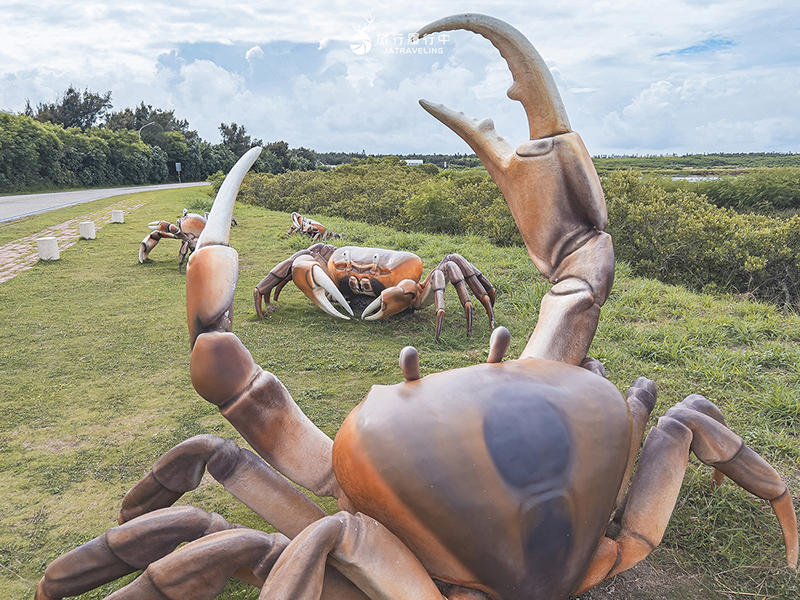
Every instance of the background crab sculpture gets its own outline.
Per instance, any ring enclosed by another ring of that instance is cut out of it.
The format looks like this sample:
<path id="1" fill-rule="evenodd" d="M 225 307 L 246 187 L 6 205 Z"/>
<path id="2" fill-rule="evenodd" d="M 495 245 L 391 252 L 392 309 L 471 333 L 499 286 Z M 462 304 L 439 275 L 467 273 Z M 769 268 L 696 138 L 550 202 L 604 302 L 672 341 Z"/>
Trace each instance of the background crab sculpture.
<path id="1" fill-rule="evenodd" d="M 555 283 L 528 345 L 519 359 L 502 361 L 510 340 L 502 327 L 492 334 L 488 363 L 420 377 L 417 351 L 407 346 L 399 355 L 405 383 L 374 387 L 346 419 L 333 442 L 310 422 L 274 375 L 260 369 L 230 327 L 239 256 L 229 245 L 230 219 L 237 187 L 259 151 L 246 153 L 225 181 L 187 269 L 187 305 L 192 381 L 197 392 L 218 407 L 260 456 L 214 436 L 199 436 L 183 442 L 164 455 L 124 498 L 118 527 L 60 557 L 48 567 L 35 595 L 40 600 L 75 595 L 138 569 L 145 571 L 132 583 L 113 594 L 113 598 L 213 598 L 231 575 L 261 587 L 260 598 L 313 598 L 557 600 L 590 587 L 642 560 L 661 539 L 680 487 L 690 450 L 702 461 L 771 504 L 783 531 L 789 565 L 796 569 L 798 553 L 797 525 L 791 497 L 779 475 L 726 426 L 718 408 L 700 396 L 690 396 L 670 410 L 649 433 L 628 491 L 624 493 L 655 396 L 655 384 L 641 377 L 623 397 L 586 355 L 611 276 L 610 240 L 601 232 L 605 211 L 597 177 L 578 136 L 570 130 L 552 78 L 535 50 L 519 32 L 504 23 L 481 15 L 463 15 L 434 22 L 419 35 L 461 27 L 485 35 L 502 51 L 516 80 L 511 95 L 522 99 L 532 125 L 532 140 L 513 150 L 495 134 L 490 122 L 477 122 L 443 107 L 426 106 L 473 145 L 505 194 L 535 264 L 545 266 Z M 283 533 L 273 534 L 233 526 L 218 516 L 193 507 L 170 507 L 183 493 L 197 486 L 206 468 L 225 488 Z M 336 497 L 341 512 L 328 516 L 282 476 L 320 495 Z"/>
<path id="2" fill-rule="evenodd" d="M 255 307 L 259 316 L 263 318 L 262 298 L 268 303 L 273 289 L 276 303 L 283 287 L 291 280 L 313 302 L 328 314 L 345 319 L 349 318 L 334 308 L 327 296 L 331 296 L 352 316 L 353 311 L 350 305 L 362 299 L 372 299 L 362 312 L 362 319 L 376 320 L 388 317 L 409 309 L 416 311 L 435 303 L 436 313 L 435 340 L 439 340 L 445 317 L 444 291 L 448 282 L 454 286 L 465 312 L 468 336 L 472 331 L 473 308 L 468 289 L 480 300 L 494 328 L 493 308 L 495 297 L 495 289 L 478 269 L 458 254 L 447 255 L 420 284 L 423 268 L 422 260 L 415 254 L 408 252 L 349 246 L 338 248 L 320 243 L 297 252 L 274 267 L 254 290 Z"/>
<path id="3" fill-rule="evenodd" d="M 322 224 L 315 220 L 303 217 L 300 213 L 292 212 L 291 217 L 292 224 L 287 233 L 287 238 L 296 232 L 312 237 L 313 241 L 341 238 L 341 234 L 327 230 Z"/>
<path id="4" fill-rule="evenodd" d="M 182 215 L 174 224 L 164 221 L 149 222 L 148 227 L 153 231 L 145 237 L 141 244 L 139 252 L 139 262 L 143 263 L 150 253 L 162 238 L 182 240 L 179 252 L 179 272 L 181 272 L 187 253 L 193 252 L 198 239 L 206 224 L 209 213 L 202 215 L 191 213 L 184 207 Z M 236 225 L 236 220 L 232 216 L 232 223 Z"/>

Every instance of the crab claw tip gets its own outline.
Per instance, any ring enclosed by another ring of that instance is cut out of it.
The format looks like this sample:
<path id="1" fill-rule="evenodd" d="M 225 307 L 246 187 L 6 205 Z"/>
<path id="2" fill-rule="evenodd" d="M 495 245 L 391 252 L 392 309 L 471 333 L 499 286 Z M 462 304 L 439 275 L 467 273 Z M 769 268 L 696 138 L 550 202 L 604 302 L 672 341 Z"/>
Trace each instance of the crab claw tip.
<path id="1" fill-rule="evenodd" d="M 345 319 L 350 319 L 338 311 L 334 308 L 323 292 L 328 292 L 351 316 L 355 314 L 341 293 L 330 278 L 319 265 L 314 265 L 312 272 L 313 280 L 319 287 L 315 294 L 318 301 L 318 306 L 330 314 Z"/>
<path id="2" fill-rule="evenodd" d="M 382 298 L 378 297 L 366 307 L 362 313 L 361 318 L 365 320 L 377 320 L 383 317 Z"/>

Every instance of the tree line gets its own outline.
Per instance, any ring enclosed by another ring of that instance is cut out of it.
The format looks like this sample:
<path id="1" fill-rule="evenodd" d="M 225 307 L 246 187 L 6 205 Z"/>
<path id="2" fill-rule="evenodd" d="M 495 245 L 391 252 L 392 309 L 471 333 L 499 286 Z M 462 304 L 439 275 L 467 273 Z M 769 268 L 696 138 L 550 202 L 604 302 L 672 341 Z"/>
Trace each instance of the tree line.
<path id="1" fill-rule="evenodd" d="M 319 162 L 313 151 L 305 148 L 292 148 L 284 141 L 267 143 L 250 137 L 243 125 L 220 123 L 221 143 L 213 144 L 203 140 L 187 121 L 176 117 L 174 111 L 155 108 L 142 102 L 138 107 L 112 111 L 111 92 L 101 94 L 71 86 L 55 102 L 32 105 L 28 99 L 22 113 L 0 112 L 0 193 L 81 187 L 152 184 L 177 180 L 176 162 L 180 164 L 182 181 L 202 181 L 218 172 L 226 173 L 251 146 L 262 145 L 265 149 L 254 168 L 257 172 L 282 173 L 286 171 L 314 169 Z"/>

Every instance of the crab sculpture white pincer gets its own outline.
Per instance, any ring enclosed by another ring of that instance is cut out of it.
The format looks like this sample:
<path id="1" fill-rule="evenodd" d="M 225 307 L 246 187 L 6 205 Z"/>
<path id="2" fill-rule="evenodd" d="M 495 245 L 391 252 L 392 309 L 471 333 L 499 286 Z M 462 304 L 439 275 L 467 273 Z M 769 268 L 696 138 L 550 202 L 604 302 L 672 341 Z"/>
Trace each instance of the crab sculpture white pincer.
<path id="1" fill-rule="evenodd" d="M 506 59 L 515 78 L 510 95 L 522 101 L 531 122 L 531 139 L 514 149 L 497 135 L 489 121 L 479 122 L 440 106 L 422 104 L 472 144 L 507 198 L 533 261 L 555 284 L 545 300 L 533 336 L 519 359 L 503 361 L 509 333 L 501 327 L 492 334 L 488 363 L 420 376 L 417 351 L 408 346 L 399 355 L 405 383 L 373 387 L 330 441 L 300 410 L 278 379 L 255 364 L 248 350 L 231 331 L 231 311 L 238 270 L 237 252 L 229 246 L 230 219 L 238 185 L 259 151 L 246 153 L 225 181 L 187 268 L 187 304 L 192 383 L 199 394 L 217 406 L 258 454 L 239 448 L 234 442 L 209 435 L 189 439 L 165 454 L 123 499 L 119 526 L 57 559 L 46 569 L 35 596 L 39 600 L 75 595 L 138 569 L 145 571 L 111 599 L 211 599 L 232 575 L 260 587 L 260 599 L 505 600 L 561 600 L 635 565 L 660 542 L 680 488 L 690 451 L 715 470 L 771 504 L 783 531 L 789 566 L 798 566 L 798 531 L 791 495 L 780 475 L 727 427 L 718 408 L 695 394 L 669 409 L 647 436 L 630 487 L 628 480 L 656 394 L 654 383 L 640 377 L 623 397 L 586 355 L 614 272 L 611 240 L 602 231 L 606 215 L 599 181 L 579 136 L 570 130 L 556 87 L 540 56 L 521 33 L 499 20 L 479 15 L 459 15 L 424 26 L 419 36 L 460 27 L 488 37 Z M 282 533 L 272 534 L 235 526 L 198 508 L 170 505 L 199 483 L 205 471 Z M 341 512 L 328 516 L 283 476 L 319 495 L 336 497 Z"/>

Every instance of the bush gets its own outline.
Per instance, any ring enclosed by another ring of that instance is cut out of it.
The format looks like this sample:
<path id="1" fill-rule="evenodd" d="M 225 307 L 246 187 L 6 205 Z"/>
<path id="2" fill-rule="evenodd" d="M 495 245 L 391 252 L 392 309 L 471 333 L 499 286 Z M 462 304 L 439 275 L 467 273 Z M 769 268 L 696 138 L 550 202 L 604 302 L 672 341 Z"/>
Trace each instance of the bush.
<path id="1" fill-rule="evenodd" d="M 0 112 L 0 192 L 28 191 L 75 187 L 91 187 L 115 185 L 162 183 L 171 175 L 176 179 L 174 162 L 180 162 L 183 168 L 182 177 L 184 181 L 201 180 L 219 170 L 227 172 L 236 161 L 236 156 L 222 145 L 211 145 L 194 136 L 174 131 L 161 132 L 155 139 L 159 145 L 144 144 L 135 130 L 103 128 L 67 128 L 49 123 L 41 123 L 27 116 Z"/>
<path id="2" fill-rule="evenodd" d="M 63 147 L 56 133 L 59 128 L 53 125 L 40 123 L 29 117 L 12 115 L 0 112 L 0 192 L 19 191 L 31 188 L 36 189 L 55 184 L 60 177 L 60 166 L 57 160 Z"/>
<path id="3" fill-rule="evenodd" d="M 670 193 L 654 183 L 643 180 L 637 171 L 611 173 L 603 182 L 609 214 L 609 232 L 613 237 L 616 256 L 629 262 L 637 274 L 698 289 L 732 292 L 781 303 L 787 306 L 796 305 L 800 299 L 800 216 L 782 219 L 756 214 L 743 214 L 713 205 L 703 196 L 680 189 Z"/>
<path id="4" fill-rule="evenodd" d="M 616 171 L 603 179 L 609 215 L 609 232 L 613 238 L 617 257 L 630 263 L 637 274 L 701 290 L 737 293 L 790 306 L 800 302 L 800 217 L 782 219 L 756 214 L 743 214 L 711 204 L 704 196 L 678 187 L 670 191 L 635 171 Z M 522 245 L 522 239 L 501 193 L 487 174 L 424 173 L 419 167 L 407 167 L 393 157 L 355 161 L 331 171 L 292 172 L 279 175 L 248 174 L 238 198 L 273 210 L 335 216 L 417 232 L 479 235 L 498 245 Z"/>
<path id="5" fill-rule="evenodd" d="M 668 191 L 682 190 L 704 195 L 715 205 L 740 210 L 770 211 L 792 209 L 800 209 L 800 167 L 783 167 L 781 168 L 760 168 L 746 173 L 733 176 L 723 176 L 716 179 L 693 181 L 663 179 L 658 184 Z"/>
<path id="6" fill-rule="evenodd" d="M 503 196 L 486 172 L 454 176 L 448 171 L 440 172 L 436 165 L 407 166 L 394 156 L 380 158 L 358 159 L 329 171 L 288 172 L 278 175 L 253 173 L 247 174 L 238 197 L 243 201 L 273 210 L 335 216 L 393 227 L 405 231 L 480 235 L 499 245 L 522 244 L 521 238 Z"/>

